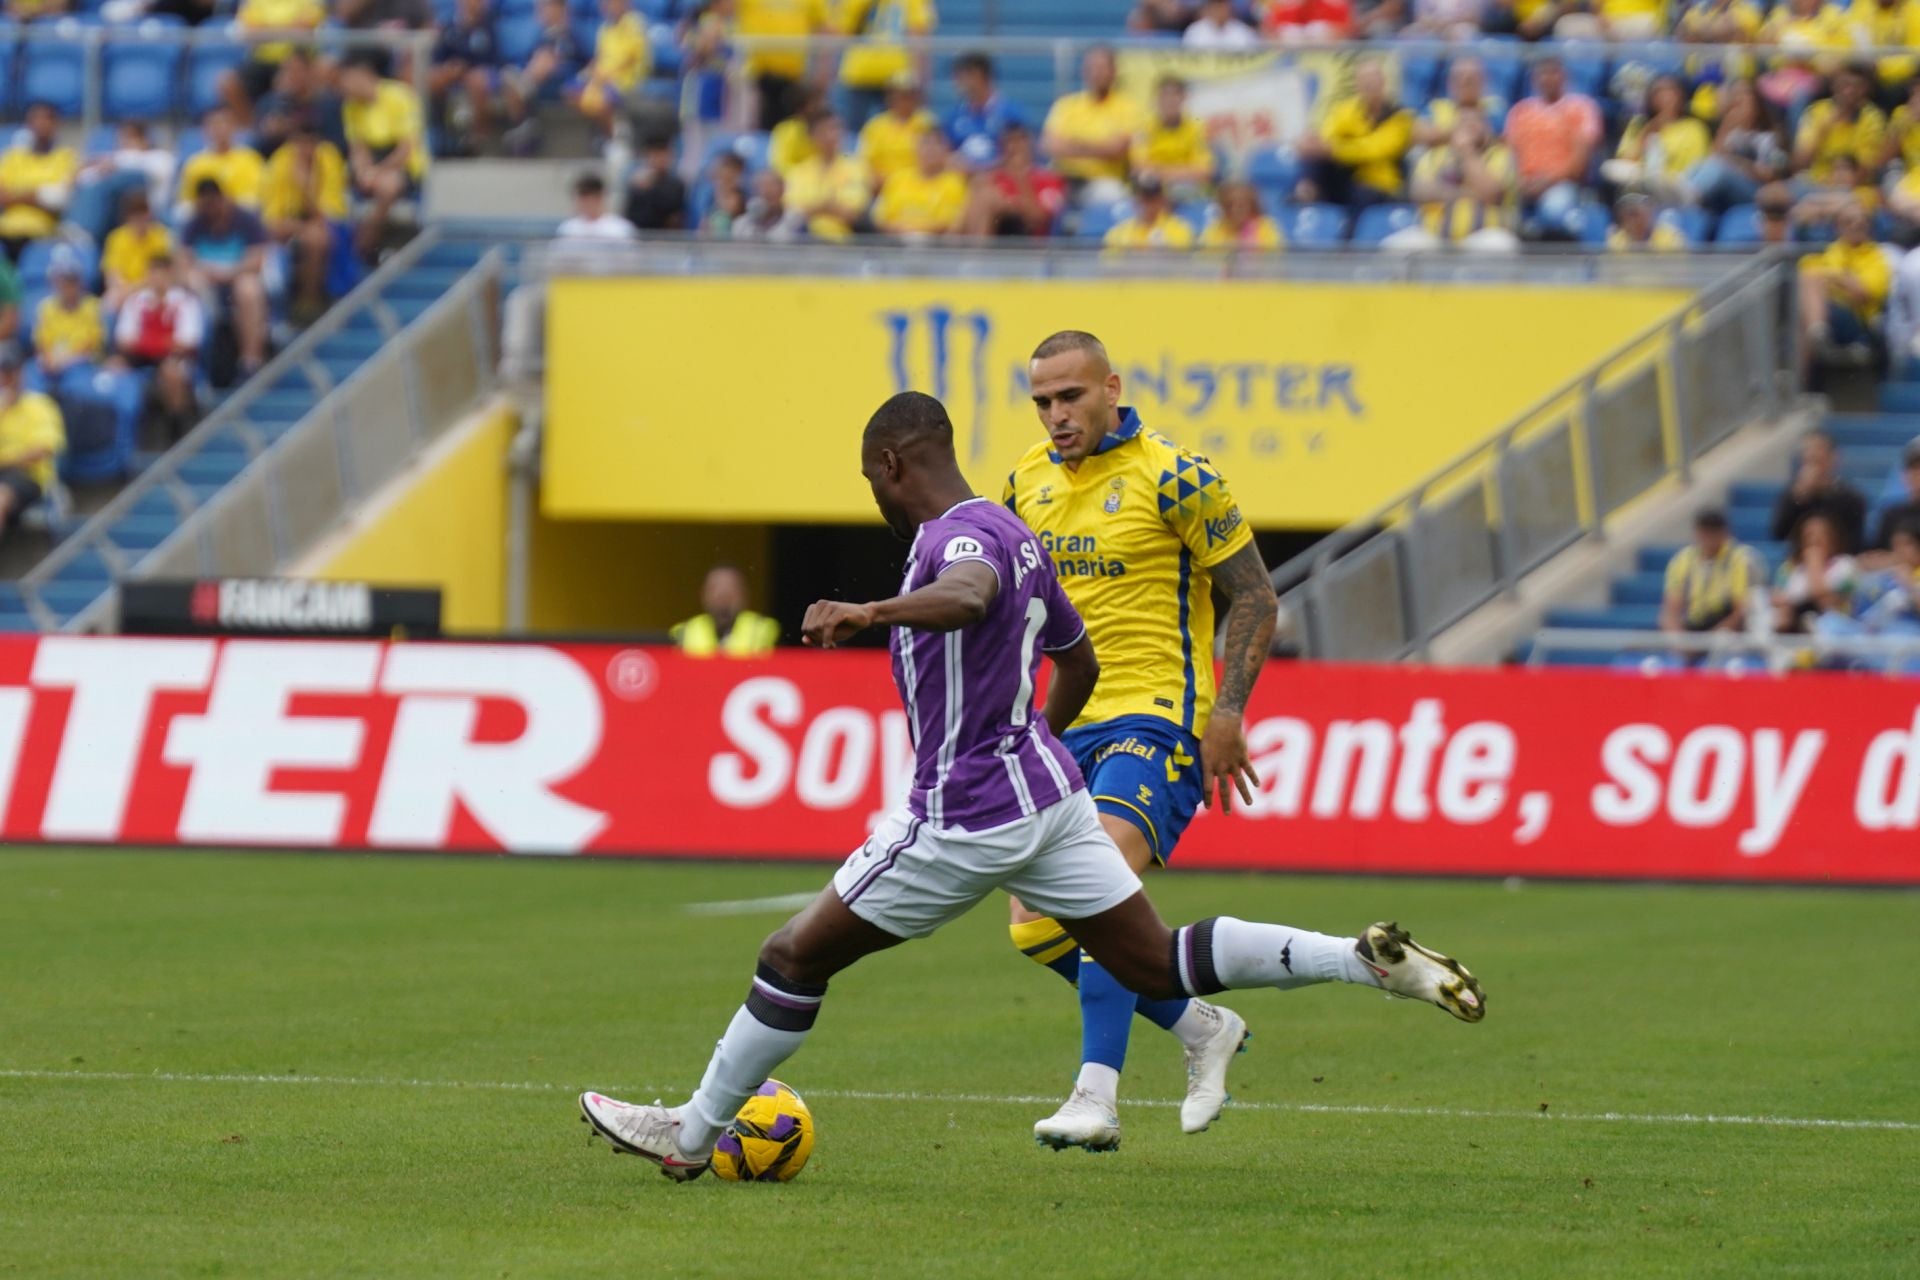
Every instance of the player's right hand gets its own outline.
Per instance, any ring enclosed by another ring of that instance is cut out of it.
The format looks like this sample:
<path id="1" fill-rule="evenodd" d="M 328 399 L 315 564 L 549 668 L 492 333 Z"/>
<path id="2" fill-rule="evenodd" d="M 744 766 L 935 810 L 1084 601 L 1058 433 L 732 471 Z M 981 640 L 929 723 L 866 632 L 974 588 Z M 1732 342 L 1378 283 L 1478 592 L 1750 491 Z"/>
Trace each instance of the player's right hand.
<path id="1" fill-rule="evenodd" d="M 871 625 L 873 620 L 873 609 L 871 605 L 827 600 L 821 600 L 810 606 L 803 620 L 802 629 L 803 644 L 824 649 L 830 649 Z"/>

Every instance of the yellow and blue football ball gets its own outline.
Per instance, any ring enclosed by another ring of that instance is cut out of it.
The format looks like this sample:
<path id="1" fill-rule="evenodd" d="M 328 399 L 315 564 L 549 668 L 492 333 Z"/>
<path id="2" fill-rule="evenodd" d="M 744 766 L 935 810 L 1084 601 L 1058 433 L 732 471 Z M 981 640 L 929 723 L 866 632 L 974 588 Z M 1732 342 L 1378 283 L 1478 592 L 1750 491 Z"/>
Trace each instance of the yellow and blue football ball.
<path id="1" fill-rule="evenodd" d="M 816 1138 L 813 1115 L 799 1095 L 782 1081 L 769 1079 L 750 1097 L 717 1142 L 712 1155 L 712 1171 L 721 1179 L 731 1181 L 787 1181 L 797 1176 L 809 1158 Z"/>

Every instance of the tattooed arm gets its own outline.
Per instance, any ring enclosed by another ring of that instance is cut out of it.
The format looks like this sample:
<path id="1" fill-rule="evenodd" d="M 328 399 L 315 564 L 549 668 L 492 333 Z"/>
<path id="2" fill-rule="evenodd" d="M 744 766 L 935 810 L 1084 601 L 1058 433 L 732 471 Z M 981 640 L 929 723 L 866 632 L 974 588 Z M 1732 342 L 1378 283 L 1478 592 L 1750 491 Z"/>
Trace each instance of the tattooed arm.
<path id="1" fill-rule="evenodd" d="M 1234 790 L 1249 804 L 1259 780 L 1250 761 L 1244 730 L 1244 714 L 1250 692 L 1266 660 L 1275 626 L 1277 602 L 1272 582 L 1257 546 L 1251 542 L 1212 570 L 1213 580 L 1228 600 L 1224 626 L 1223 669 L 1215 704 L 1201 743 L 1203 779 L 1208 804 L 1213 806 L 1216 787 L 1220 809 L 1230 812 Z"/>

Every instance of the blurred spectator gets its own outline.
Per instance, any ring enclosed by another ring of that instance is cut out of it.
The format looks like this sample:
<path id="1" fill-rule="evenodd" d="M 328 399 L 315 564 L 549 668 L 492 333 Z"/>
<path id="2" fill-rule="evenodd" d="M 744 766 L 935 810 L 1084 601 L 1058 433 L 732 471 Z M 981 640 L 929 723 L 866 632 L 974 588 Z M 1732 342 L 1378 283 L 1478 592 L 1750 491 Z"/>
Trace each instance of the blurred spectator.
<path id="1" fill-rule="evenodd" d="M 749 51 L 743 63 L 744 74 L 754 83 L 758 101 L 758 129 L 771 132 L 779 123 L 801 113 L 803 85 L 808 80 L 809 50 L 799 40 L 790 46 Z M 826 0 L 739 0 L 738 31 L 744 37 L 804 37 L 829 31 L 832 25 Z"/>
<path id="2" fill-rule="evenodd" d="M 72 250 L 62 245 L 49 264 L 49 278 L 54 290 L 37 306 L 33 324 L 33 346 L 39 370 L 49 385 L 72 366 L 98 363 L 106 352 L 100 300 L 86 291 L 84 266 Z"/>
<path id="3" fill-rule="evenodd" d="M 1796 52 L 1775 59 L 1772 67 L 1759 78 L 1760 91 L 1777 107 L 1796 111 L 1821 88 L 1823 79 L 1839 65 L 1838 58 L 1815 56 L 1814 50 L 1845 50 L 1853 44 L 1843 10 L 1825 0 L 1788 0 L 1771 11 L 1758 37 L 1758 43 L 1778 45 Z"/>
<path id="4" fill-rule="evenodd" d="M 1366 59 L 1355 65 L 1353 95 L 1335 102 L 1328 110 L 1316 133 L 1303 138 L 1297 150 L 1308 167 L 1298 197 L 1305 202 L 1330 201 L 1357 209 L 1398 199 L 1404 188 L 1403 160 L 1412 145 L 1413 114 L 1390 97 L 1384 66 L 1378 60 Z"/>
<path id="5" fill-rule="evenodd" d="M 266 230 L 274 240 L 288 246 L 293 268 L 293 290 L 289 314 L 295 323 L 305 325 L 318 318 L 330 301 L 328 284 L 332 260 L 347 220 L 347 183 L 345 158 L 335 144 L 322 138 L 313 120 L 302 120 L 290 140 L 268 162 L 263 185 L 262 215 Z"/>
<path id="6" fill-rule="evenodd" d="M 710 569 L 701 588 L 700 613 L 670 629 L 671 638 L 687 655 L 695 657 L 724 656 L 742 658 L 763 656 L 773 651 L 780 637 L 777 621 L 748 609 L 748 584 L 744 572 L 732 565 L 720 564 Z"/>
<path id="7" fill-rule="evenodd" d="M 875 184 L 884 184 L 894 173 L 911 169 L 916 162 L 919 138 L 925 133 L 937 130 L 933 116 L 924 109 L 918 83 L 909 72 L 904 74 L 886 90 L 886 110 L 872 116 L 859 131 L 857 151 L 872 173 Z"/>
<path id="8" fill-rule="evenodd" d="M 1725 512 L 1712 508 L 1700 511 L 1693 520 L 1693 542 L 1673 556 L 1666 567 L 1658 626 L 1666 632 L 1738 631 L 1744 629 L 1752 589 L 1765 583 L 1765 567 L 1756 551 L 1733 538 Z"/>
<path id="9" fill-rule="evenodd" d="M 72 8 L 68 0 L 6 0 L 5 15 L 11 21 L 23 24 L 54 19 L 65 16 Z"/>
<path id="10" fill-rule="evenodd" d="M 557 238 L 564 240 L 601 240 L 627 242 L 638 238 L 634 221 L 608 210 L 605 180 L 596 172 L 588 171 L 577 177 L 573 185 L 573 214 L 561 222 L 557 230 Z"/>
<path id="11" fill-rule="evenodd" d="M 1413 0 L 1412 20 L 1402 29 L 1407 36 L 1449 40 L 1467 40 L 1478 36 L 1486 8 L 1485 0 Z"/>
<path id="12" fill-rule="evenodd" d="M 871 177 L 864 162 L 842 151 L 844 135 L 841 119 L 829 112 L 814 119 L 809 136 L 814 154 L 791 169 L 785 182 L 785 206 L 799 218 L 814 238 L 831 241 L 846 241 L 854 231 L 865 227 L 871 194 Z"/>
<path id="13" fill-rule="evenodd" d="M 1033 135 L 1023 122 L 1009 121 L 999 133 L 999 163 L 988 172 L 975 175 L 966 231 L 970 236 L 1049 236 L 1067 202 L 1065 183 L 1060 176 L 1037 162 Z"/>
<path id="14" fill-rule="evenodd" d="M 1181 34 L 1195 17 L 1195 7 L 1191 0 L 1139 0 L 1128 15 L 1127 26 L 1129 31 L 1152 34 Z"/>
<path id="15" fill-rule="evenodd" d="M 1674 24 L 1673 33 L 1676 40 L 1683 43 L 1738 44 L 1753 42 L 1761 29 L 1763 9 L 1749 0 L 1693 0 L 1682 5 Z"/>
<path id="16" fill-rule="evenodd" d="M 1155 176 L 1178 198 L 1204 198 L 1215 174 L 1216 158 L 1203 124 L 1186 113 L 1187 84 L 1176 76 L 1163 76 L 1156 84 L 1154 113 L 1143 133 L 1134 141 L 1129 160 L 1133 174 Z"/>
<path id="17" fill-rule="evenodd" d="M 998 162 L 1002 137 L 1009 128 L 1018 126 L 1024 129 L 1028 123 L 1023 112 L 997 90 L 992 60 L 983 53 L 965 53 L 954 61 L 952 77 L 958 101 L 943 123 L 949 141 L 961 164 L 976 171 L 990 169 Z"/>
<path id="18" fill-rule="evenodd" d="M 1614 41 L 1645 41 L 1659 38 L 1667 32 L 1667 0 L 1598 0 L 1596 6 L 1601 34 Z"/>
<path id="19" fill-rule="evenodd" d="M 816 120 L 831 111 L 825 90 L 813 88 L 805 91 L 800 112 L 784 120 L 771 131 L 768 142 L 767 163 L 784 178 L 801 162 L 814 155 L 811 135 Z"/>
<path id="20" fill-rule="evenodd" d="M 1788 537 L 1810 517 L 1817 517 L 1827 523 L 1839 551 L 1850 551 L 1861 545 L 1866 509 L 1865 498 L 1841 476 L 1839 452 L 1831 437 L 1822 431 L 1808 432 L 1802 443 L 1798 467 L 1792 484 L 1780 497 L 1770 522 L 1770 537 L 1777 541 Z"/>
<path id="21" fill-rule="evenodd" d="M 1834 161 L 1843 156 L 1852 158 L 1869 177 L 1878 170 L 1882 157 L 1886 125 L 1885 115 L 1870 100 L 1870 81 L 1865 72 L 1855 67 L 1844 67 L 1833 76 L 1831 97 L 1811 103 L 1802 116 L 1795 140 L 1793 163 L 1795 170 L 1806 170 L 1813 182 L 1824 184 L 1832 180 Z"/>
<path id="22" fill-rule="evenodd" d="M 1174 213 L 1164 185 L 1155 176 L 1143 175 L 1133 183 L 1134 199 L 1132 212 L 1109 229 L 1102 242 L 1109 251 L 1130 251 L 1148 249 L 1191 249 L 1195 243 L 1195 233 L 1189 224 Z"/>
<path id="23" fill-rule="evenodd" d="M 1755 202 L 1759 221 L 1760 243 L 1764 246 L 1781 246 L 1791 243 L 1793 236 L 1793 203 L 1791 190 L 1785 183 L 1775 182 L 1767 185 L 1756 195 Z"/>
<path id="24" fill-rule="evenodd" d="M 1454 59 L 1448 68 L 1446 96 L 1431 100 L 1415 127 L 1414 138 L 1417 145 L 1430 147 L 1443 145 L 1451 140 L 1458 114 L 1465 110 L 1473 110 L 1481 114 L 1492 131 L 1497 135 L 1506 116 L 1507 104 L 1497 96 L 1486 93 L 1484 66 L 1476 56 L 1464 55 Z"/>
<path id="25" fill-rule="evenodd" d="M 573 80 L 587 58 L 572 30 L 565 0 L 537 0 L 536 14 L 539 25 L 537 40 L 523 65 L 505 68 L 501 76 L 502 97 L 512 124 L 504 139 L 512 154 L 524 156 L 537 152 L 540 142 L 539 124 L 531 112 L 534 104 Z"/>
<path id="26" fill-rule="evenodd" d="M 1817 182 L 1804 177 L 1798 185 L 1800 196 L 1794 208 L 1795 219 L 1802 226 L 1836 225 L 1840 214 L 1847 206 L 1857 204 L 1868 217 L 1869 223 L 1881 200 L 1880 190 L 1866 180 L 1859 162 L 1852 155 L 1840 155 L 1833 159 L 1825 181 Z"/>
<path id="27" fill-rule="evenodd" d="M 1134 102 L 1116 91 L 1117 65 L 1113 49 L 1102 46 L 1089 49 L 1081 60 L 1082 89 L 1054 101 L 1043 127 L 1041 145 L 1078 199 L 1093 201 L 1117 199 L 1124 195 L 1131 144 L 1147 123 Z"/>
<path id="28" fill-rule="evenodd" d="M 212 315 L 231 324 L 237 352 L 237 372 L 242 379 L 263 366 L 267 352 L 269 316 L 264 276 L 266 231 L 258 216 L 234 202 L 214 178 L 203 178 L 195 189 L 194 212 L 181 231 L 178 255 L 184 284 L 211 302 Z M 214 372 L 215 385 L 228 385 L 232 380 Z"/>
<path id="29" fill-rule="evenodd" d="M 1833 625 L 1823 618 L 1822 633 L 1920 637 L 1920 522 L 1908 520 L 1896 524 L 1888 531 L 1889 549 L 1870 572 L 1864 564 L 1852 611 L 1856 626 Z M 1899 665 L 1902 671 L 1910 675 L 1916 670 L 1910 658 Z"/>
<path id="30" fill-rule="evenodd" d="M 129 293 L 141 286 L 148 278 L 152 260 L 159 255 L 171 256 L 174 249 L 173 236 L 168 227 L 153 216 L 150 202 L 143 191 L 128 192 L 122 203 L 122 221 L 106 238 L 100 263 L 105 285 L 105 307 L 110 312 L 117 311 Z"/>
<path id="31" fill-rule="evenodd" d="M 341 101 L 329 88 L 326 73 L 307 50 L 295 48 L 279 66 L 272 91 L 254 107 L 253 147 L 263 156 L 269 156 L 291 136 L 297 122 L 302 119 L 315 119 L 323 137 L 342 149 L 346 147 Z"/>
<path id="32" fill-rule="evenodd" d="M 1920 76 L 1907 89 L 1905 100 L 1890 113 L 1881 158 L 1882 166 L 1898 162 L 1910 173 L 1920 167 Z"/>
<path id="33" fill-rule="evenodd" d="M 433 50 L 428 83 L 434 112 L 459 139 L 455 150 L 472 153 L 491 146 L 495 130 L 493 101 L 500 84 L 500 49 L 489 0 L 459 0 L 455 18 L 441 28 Z"/>
<path id="34" fill-rule="evenodd" d="M 1885 253 L 1868 237 L 1869 218 L 1858 203 L 1848 203 L 1834 219 L 1838 237 L 1824 252 L 1801 259 L 1799 282 L 1800 315 L 1804 329 L 1804 345 L 1810 355 L 1818 356 L 1827 348 L 1867 348 L 1891 286 L 1892 268 Z M 1859 531 L 1857 520 L 1850 529 L 1856 546 Z"/>
<path id="35" fill-rule="evenodd" d="M 1187 48 L 1204 51 L 1237 51 L 1257 48 L 1260 44 L 1258 32 L 1234 15 L 1231 0 L 1202 0 L 1197 16 L 1184 30 L 1181 41 Z"/>
<path id="36" fill-rule="evenodd" d="M 1773 598 L 1776 630 L 1798 634 L 1812 629 L 1812 622 L 1824 613 L 1848 614 L 1857 585 L 1858 569 L 1833 521 L 1818 511 L 1810 511 L 1793 526 L 1789 539 L 1789 554 L 1777 573 Z"/>
<path id="37" fill-rule="evenodd" d="M 683 230 L 687 225 L 687 186 L 675 170 L 673 143 L 664 137 L 654 136 L 646 141 L 639 166 L 629 180 L 625 210 L 627 219 L 641 231 Z"/>
<path id="38" fill-rule="evenodd" d="M 256 150 L 238 142 L 234 113 L 226 107 L 215 107 L 205 114 L 202 121 L 205 143 L 204 149 L 187 158 L 179 173 L 180 204 L 175 215 L 185 214 L 188 202 L 204 181 L 212 180 L 231 199 L 246 208 L 257 210 L 260 204 L 260 191 L 264 170 L 264 160 Z"/>
<path id="39" fill-rule="evenodd" d="M 279 68 L 296 46 L 286 39 L 263 41 L 258 38 L 263 34 L 309 34 L 319 29 L 328 16 L 323 0 L 241 0 L 236 15 L 236 25 L 251 47 L 248 59 L 223 77 L 220 88 L 222 99 L 240 120 L 251 120 L 254 105 L 271 92 Z"/>
<path id="40" fill-rule="evenodd" d="M 126 121 L 115 127 L 115 149 L 83 164 L 78 177 L 80 188 L 98 183 L 103 194 L 113 197 L 105 211 L 109 219 L 119 206 L 119 200 L 138 178 L 155 207 L 164 205 L 172 189 L 178 161 L 173 149 L 155 144 L 149 126 L 140 121 Z M 78 187 L 68 213 L 69 220 L 79 220 L 78 208 L 83 192 Z M 104 236 L 108 227 L 87 225 L 85 229 L 97 239 Z M 126 182 L 114 182 L 123 174 Z"/>
<path id="41" fill-rule="evenodd" d="M 651 70 L 651 54 L 645 24 L 629 0 L 600 0 L 601 20 L 591 61 L 567 92 L 579 111 L 602 130 L 611 132 L 616 114 L 628 105 Z"/>
<path id="42" fill-rule="evenodd" d="M 1516 249 L 1514 230 L 1518 174 L 1512 150 L 1498 140 L 1485 116 L 1478 109 L 1462 108 L 1454 114 L 1452 132 L 1446 144 L 1427 151 L 1416 164 L 1411 185 L 1412 199 L 1421 206 L 1417 234 L 1398 233 L 1388 241 L 1395 248 L 1460 242 L 1484 249 Z"/>
<path id="43" fill-rule="evenodd" d="M 74 149 L 58 144 L 59 115 L 50 103 L 34 102 L 26 108 L 24 137 L 0 155 L 0 240 L 9 258 L 16 262 L 25 243 L 53 235 L 69 202 L 80 163 Z"/>
<path id="44" fill-rule="evenodd" d="M 351 182 L 355 193 L 370 202 L 357 228 L 356 245 L 363 257 L 372 258 L 383 244 L 393 204 L 416 193 L 428 162 L 427 142 L 419 98 L 408 85 L 380 77 L 378 60 L 356 53 L 340 71 L 340 85 L 345 101 L 343 112 Z"/>
<path id="45" fill-rule="evenodd" d="M 116 353 L 135 369 L 151 369 L 154 373 L 143 417 L 149 433 L 170 444 L 185 435 L 198 417 L 195 378 L 199 354 L 205 335 L 205 313 L 197 296 L 176 282 L 172 257 L 162 254 L 152 260 L 147 282 L 130 294 L 117 315 L 114 336 Z"/>
<path id="46" fill-rule="evenodd" d="M 1385 38 L 1397 33 L 1407 21 L 1407 0 L 1297 0 L 1262 0 L 1261 31 L 1269 37 L 1284 43 L 1346 39 L 1350 34 L 1361 38 Z"/>
<path id="47" fill-rule="evenodd" d="M 1721 115 L 1709 153 L 1683 177 L 1682 187 L 1686 200 L 1718 214 L 1737 204 L 1753 202 L 1762 186 L 1786 175 L 1789 159 L 1774 109 L 1759 93 L 1750 79 L 1739 79 L 1727 86 L 1721 97 Z"/>
<path id="48" fill-rule="evenodd" d="M 1603 139 L 1603 120 L 1597 104 L 1587 96 L 1567 91 L 1565 66 L 1557 56 L 1536 61 L 1532 71 L 1534 94 L 1515 105 L 1506 119 L 1506 138 L 1516 157 L 1523 207 L 1542 223 L 1559 229 L 1580 201 L 1580 185 L 1586 180 L 1595 146 Z"/>
<path id="49" fill-rule="evenodd" d="M 1920 438 L 1903 447 L 1901 462 L 1902 500 L 1880 508 L 1870 549 L 1879 552 L 1890 551 L 1894 532 L 1903 527 L 1920 528 Z"/>
<path id="50" fill-rule="evenodd" d="M 968 196 L 966 178 L 949 167 L 950 157 L 944 134 L 932 128 L 919 135 L 916 165 L 894 173 L 883 183 L 874 210 L 873 222 L 879 231 L 914 241 L 923 241 L 960 232 L 967 209 Z"/>
<path id="51" fill-rule="evenodd" d="M 4 256 L 0 256 L 0 342 L 14 340 L 19 333 L 22 321 L 23 290 L 17 270 Z"/>
<path id="52" fill-rule="evenodd" d="M 1684 178 L 1706 159 L 1713 142 L 1706 125 L 1689 113 L 1687 91 L 1680 76 L 1662 75 L 1655 78 L 1648 89 L 1645 112 L 1632 118 L 1623 132 L 1614 159 L 1602 164 L 1602 176 L 1619 188 L 1638 187 L 1672 202 L 1682 197 Z"/>
<path id="53" fill-rule="evenodd" d="M 1911 0 L 1853 0 L 1846 13 L 1855 43 L 1861 47 L 1882 48 L 1912 48 L 1920 45 L 1920 7 Z M 1904 97 L 1920 66 L 1920 62 L 1910 55 L 1883 57 L 1876 62 L 1876 69 L 1881 92 L 1891 99 Z"/>
<path id="54" fill-rule="evenodd" d="M 1901 254 L 1895 267 L 1884 316 L 1885 335 L 1890 362 L 1898 376 L 1920 358 L 1920 249 L 1911 249 Z"/>
<path id="55" fill-rule="evenodd" d="M 340 25 L 355 30 L 414 31 L 432 30 L 438 24 L 431 0 L 335 0 L 334 16 Z M 374 59 L 380 74 L 385 75 L 394 71 L 390 54 L 383 50 L 360 50 Z"/>
<path id="56" fill-rule="evenodd" d="M 716 157 L 708 175 L 711 191 L 709 205 L 700 227 L 701 233 L 717 238 L 730 238 L 734 226 L 746 217 L 749 201 L 745 184 L 746 166 L 741 156 L 726 150 Z"/>
<path id="57" fill-rule="evenodd" d="M 1256 192 L 1252 185 L 1243 181 L 1228 181 L 1220 184 L 1217 194 L 1218 213 L 1201 232 L 1198 242 L 1203 249 L 1224 249 L 1273 252 L 1285 247 L 1285 238 L 1277 222 L 1263 212 Z"/>
<path id="58" fill-rule="evenodd" d="M 1686 252 L 1687 244 L 1684 235 L 1674 226 L 1657 221 L 1657 207 L 1652 199 L 1644 194 L 1630 193 L 1616 200 L 1613 209 L 1614 223 L 1608 230 L 1606 244 L 1608 252 Z"/>
<path id="59" fill-rule="evenodd" d="M 705 0 L 691 20 L 685 24 L 681 40 L 683 81 L 692 90 L 692 119 L 683 111 L 683 123 L 732 127 L 739 115 L 731 101 L 730 68 L 738 22 L 736 0 Z"/>
<path id="60" fill-rule="evenodd" d="M 846 126 L 858 135 L 868 120 L 878 113 L 892 84 L 904 78 L 920 82 L 924 72 L 925 57 L 909 53 L 902 40 L 934 34 L 938 19 L 933 0 L 841 0 L 839 11 L 843 34 L 862 38 L 842 55 L 839 78 L 844 93 Z"/>
<path id="61" fill-rule="evenodd" d="M 64 423 L 59 408 L 51 397 L 24 389 L 22 378 L 24 355 L 15 344 L 9 342 L 0 347 L 0 537 L 12 533 L 24 511 L 44 499 L 54 486 L 56 462 L 66 445 Z"/>
<path id="62" fill-rule="evenodd" d="M 780 175 L 769 168 L 754 175 L 752 197 L 748 202 L 745 217 L 733 221 L 730 230 L 733 239 L 778 242 L 792 241 L 798 237 L 801 220 L 788 211 L 785 201 L 785 184 Z"/>

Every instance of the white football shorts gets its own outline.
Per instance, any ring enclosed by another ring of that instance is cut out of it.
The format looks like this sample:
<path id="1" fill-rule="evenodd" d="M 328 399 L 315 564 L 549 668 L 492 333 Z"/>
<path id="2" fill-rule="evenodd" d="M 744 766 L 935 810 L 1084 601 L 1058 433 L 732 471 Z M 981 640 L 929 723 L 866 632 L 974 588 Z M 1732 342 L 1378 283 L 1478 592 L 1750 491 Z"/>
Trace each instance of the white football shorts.
<path id="1" fill-rule="evenodd" d="M 863 846 L 852 854 L 836 873 L 832 885 L 855 915 L 902 939 L 925 937 L 958 917 L 999 888 L 1017 896 L 1029 909 L 1066 921 L 1088 918 L 1115 907 L 1141 889 L 1141 882 L 1100 825 L 1095 803 L 1083 790 L 1038 812 L 986 831 L 937 830 L 902 807 L 887 816 Z"/>

